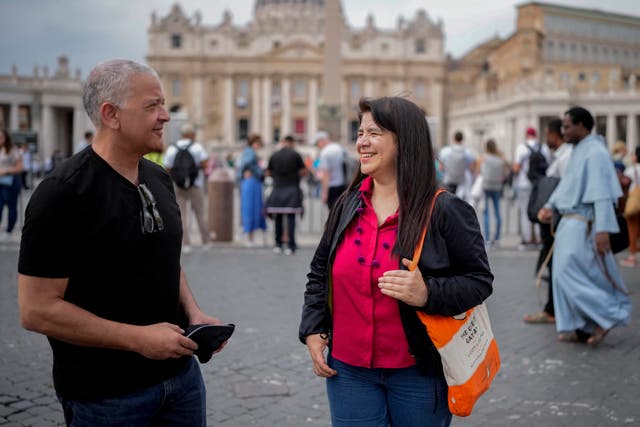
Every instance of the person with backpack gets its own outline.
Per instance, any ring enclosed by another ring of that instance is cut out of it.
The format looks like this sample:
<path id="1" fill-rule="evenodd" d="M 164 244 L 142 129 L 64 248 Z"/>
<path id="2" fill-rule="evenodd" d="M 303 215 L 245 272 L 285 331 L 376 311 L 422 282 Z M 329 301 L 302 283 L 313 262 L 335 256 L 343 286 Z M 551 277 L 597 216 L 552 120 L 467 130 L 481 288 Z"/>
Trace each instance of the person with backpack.
<path id="1" fill-rule="evenodd" d="M 475 159 L 472 153 L 462 145 L 464 138 L 462 132 L 457 131 L 451 144 L 444 147 L 440 152 L 439 158 L 442 163 L 444 170 L 443 184 L 446 189 L 453 194 L 455 194 L 459 186 L 465 182 L 465 171 L 473 172 Z"/>
<path id="2" fill-rule="evenodd" d="M 528 206 L 533 184 L 538 178 L 544 176 L 548 165 L 549 150 L 537 140 L 537 132 L 535 128 L 531 127 L 526 129 L 525 142 L 518 145 L 512 167 L 514 175 L 513 187 L 515 192 L 516 202 L 519 212 L 519 219 L 521 239 L 520 249 L 535 248 L 539 241 L 538 237 L 539 233 L 537 225 L 530 220 L 527 213 Z"/>
<path id="3" fill-rule="evenodd" d="M 174 183 L 176 192 L 176 197 L 180 210 L 183 227 L 183 252 L 188 253 L 191 249 L 191 245 L 189 221 L 189 204 L 196 218 L 203 247 L 208 248 L 210 244 L 210 239 L 204 214 L 204 195 L 203 191 L 204 181 L 201 170 L 205 168 L 208 160 L 208 153 L 202 145 L 195 141 L 195 130 L 191 124 L 186 123 L 181 128 L 181 134 L 182 138 L 169 146 L 166 151 L 163 163 Z"/>
<path id="4" fill-rule="evenodd" d="M 314 137 L 314 144 L 320 149 L 318 171 L 322 189 L 321 195 L 322 201 L 326 203 L 330 210 L 338 198 L 346 189 L 350 179 L 349 170 L 350 157 L 344 147 L 337 143 L 331 141 L 327 132 L 323 131 L 318 131 Z"/>

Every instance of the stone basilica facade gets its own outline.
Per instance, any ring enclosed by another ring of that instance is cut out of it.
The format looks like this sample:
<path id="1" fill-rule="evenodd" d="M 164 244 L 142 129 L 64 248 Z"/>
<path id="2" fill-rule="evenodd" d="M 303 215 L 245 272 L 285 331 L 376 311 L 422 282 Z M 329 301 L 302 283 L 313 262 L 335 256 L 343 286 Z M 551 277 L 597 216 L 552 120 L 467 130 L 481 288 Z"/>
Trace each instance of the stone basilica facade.
<path id="1" fill-rule="evenodd" d="M 323 122 L 319 112 L 326 103 L 323 97 L 325 84 L 339 85 L 340 134 L 333 137 L 344 143 L 353 142 L 358 125 L 357 104 L 361 96 L 374 97 L 392 95 L 407 96 L 423 108 L 433 129 L 432 136 L 436 144 L 442 139 L 444 112 L 443 104 L 446 61 L 444 49 L 444 31 L 442 22 L 434 23 L 424 10 L 420 10 L 410 19 L 399 18 L 395 29 L 382 29 L 376 26 L 374 16 L 369 16 L 365 28 L 354 28 L 349 25 L 339 4 L 335 16 L 325 16 L 325 0 L 255 0 L 253 19 L 245 25 L 234 24 L 231 11 L 224 11 L 221 21 L 214 25 L 204 25 L 199 11 L 190 16 L 176 3 L 165 17 L 153 13 L 148 31 L 148 63 L 160 73 L 170 111 L 195 123 L 201 140 L 212 145 L 234 146 L 245 141 L 250 133 L 259 133 L 267 143 L 277 141 L 286 134 L 293 134 L 299 141 L 308 142 Z M 337 81 L 325 81 L 324 54 L 339 55 L 340 72 Z M 325 49 L 325 25 L 335 25 L 340 36 L 336 51 Z"/>

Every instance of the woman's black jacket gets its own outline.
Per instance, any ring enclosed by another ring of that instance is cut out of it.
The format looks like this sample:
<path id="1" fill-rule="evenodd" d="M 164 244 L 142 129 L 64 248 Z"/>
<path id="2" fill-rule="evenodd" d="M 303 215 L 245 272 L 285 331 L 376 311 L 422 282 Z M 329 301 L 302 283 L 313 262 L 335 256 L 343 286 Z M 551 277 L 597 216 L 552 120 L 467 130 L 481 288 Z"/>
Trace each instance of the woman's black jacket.
<path id="1" fill-rule="evenodd" d="M 432 314 L 451 316 L 461 313 L 483 302 L 492 292 L 493 276 L 490 269 L 475 211 L 470 205 L 445 191 L 437 199 L 418 266 L 430 291 L 426 307 L 414 307 L 398 301 L 401 319 L 411 354 L 416 358 L 417 365 L 424 373 L 439 373 L 442 369 L 439 355 L 428 336 L 425 328 L 416 314 L 417 309 Z M 343 203 L 335 207 L 339 216 L 335 230 L 325 230 L 311 262 L 305 294 L 298 339 L 305 344 L 307 335 L 332 332 L 332 318 L 328 302 L 330 291 L 330 266 L 338 244 L 343 239 L 346 228 L 353 219 L 360 204 L 359 193 L 357 189 L 348 194 Z M 405 257 L 411 259 L 413 254 L 406 254 Z"/>

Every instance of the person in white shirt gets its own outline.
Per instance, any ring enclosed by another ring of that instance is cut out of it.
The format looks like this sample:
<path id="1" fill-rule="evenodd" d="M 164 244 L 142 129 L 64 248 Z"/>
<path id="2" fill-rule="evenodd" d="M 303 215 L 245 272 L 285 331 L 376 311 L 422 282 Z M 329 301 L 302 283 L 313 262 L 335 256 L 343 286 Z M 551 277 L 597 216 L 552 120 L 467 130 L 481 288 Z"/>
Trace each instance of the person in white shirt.
<path id="1" fill-rule="evenodd" d="M 190 205 L 195 215 L 201 237 L 202 245 L 207 249 L 210 245 L 210 237 L 204 215 L 204 195 L 203 190 L 204 184 L 204 180 L 202 171 L 206 166 L 209 156 L 206 150 L 199 142 L 195 141 L 195 130 L 191 124 L 184 124 L 181 129 L 182 138 L 178 140 L 175 144 L 171 144 L 166 150 L 163 162 L 164 167 L 170 172 L 174 165 L 175 160 L 179 150 L 187 147 L 195 162 L 199 169 L 197 176 L 192 185 L 185 188 L 175 185 L 176 197 L 180 209 L 183 227 L 183 252 L 188 253 L 191 249 L 191 245 L 189 221 L 189 211 L 188 206 Z"/>
<path id="2" fill-rule="evenodd" d="M 513 187 L 516 195 L 516 202 L 519 212 L 519 220 L 521 237 L 522 243 L 521 247 L 525 248 L 538 243 L 538 226 L 530 221 L 527 214 L 527 210 L 532 188 L 532 184 L 527 176 L 529 169 L 529 159 L 533 151 L 541 150 L 547 159 L 549 158 L 549 152 L 545 145 L 541 146 L 537 139 L 537 132 L 535 128 L 531 127 L 526 129 L 525 141 L 517 146 L 513 166 L 513 172 L 515 176 L 513 183 Z"/>
<path id="3" fill-rule="evenodd" d="M 469 150 L 462 145 L 464 138 L 462 132 L 456 130 L 452 143 L 442 148 L 438 157 L 442 163 L 444 170 L 443 185 L 451 193 L 456 194 L 459 186 L 465 183 L 465 176 L 467 172 L 473 174 L 475 169 L 475 157 Z"/>
<path id="4" fill-rule="evenodd" d="M 327 205 L 331 209 L 334 203 L 347 187 L 348 183 L 348 178 L 345 174 L 346 170 L 345 162 L 348 161 L 348 155 L 343 147 L 339 144 L 331 141 L 327 132 L 323 131 L 318 131 L 314 137 L 314 144 L 320 149 L 318 171 L 318 176 L 320 180 L 322 189 L 321 198 Z"/>

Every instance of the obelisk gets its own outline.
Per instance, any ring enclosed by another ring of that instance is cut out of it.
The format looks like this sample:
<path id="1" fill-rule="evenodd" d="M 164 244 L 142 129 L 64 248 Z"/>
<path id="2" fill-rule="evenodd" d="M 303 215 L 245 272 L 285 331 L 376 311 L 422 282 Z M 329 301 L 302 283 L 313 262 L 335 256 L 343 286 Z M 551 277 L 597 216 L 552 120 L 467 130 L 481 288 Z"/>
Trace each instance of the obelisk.
<path id="1" fill-rule="evenodd" d="M 319 129 L 325 130 L 329 133 L 332 140 L 338 142 L 343 142 L 343 133 L 341 124 L 343 112 L 341 103 L 342 71 L 342 34 L 344 23 L 341 7 L 340 0 L 325 0 L 324 45 L 322 92 L 322 101 L 319 107 Z"/>

